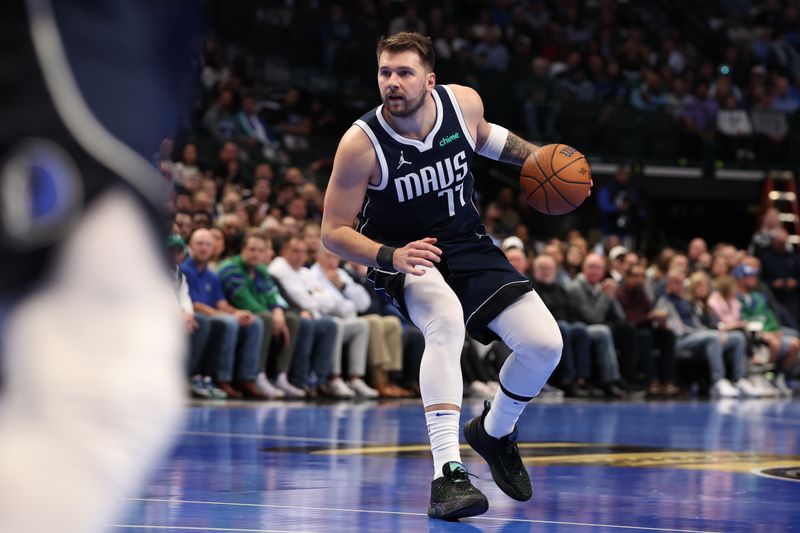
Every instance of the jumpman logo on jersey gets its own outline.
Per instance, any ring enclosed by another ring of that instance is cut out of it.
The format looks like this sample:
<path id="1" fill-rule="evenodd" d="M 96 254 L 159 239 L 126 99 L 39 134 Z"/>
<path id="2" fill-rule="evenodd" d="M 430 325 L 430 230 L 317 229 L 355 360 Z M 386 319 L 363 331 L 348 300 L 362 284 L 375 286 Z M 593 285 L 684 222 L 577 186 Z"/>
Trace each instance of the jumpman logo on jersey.
<path id="1" fill-rule="evenodd" d="M 401 151 L 399 163 L 397 167 L 398 170 L 403 164 L 407 164 L 409 165 L 413 164 L 411 162 L 404 159 L 403 151 Z"/>

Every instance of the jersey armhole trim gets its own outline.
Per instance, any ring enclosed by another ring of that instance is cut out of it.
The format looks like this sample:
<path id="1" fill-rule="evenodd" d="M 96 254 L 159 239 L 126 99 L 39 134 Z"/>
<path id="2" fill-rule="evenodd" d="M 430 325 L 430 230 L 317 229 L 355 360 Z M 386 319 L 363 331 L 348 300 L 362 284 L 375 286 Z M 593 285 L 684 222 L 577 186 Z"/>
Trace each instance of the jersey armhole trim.
<path id="1" fill-rule="evenodd" d="M 455 110 L 459 123 L 464 134 L 473 151 L 475 151 L 476 145 L 470 131 L 467 126 L 459 103 L 451 88 L 447 85 L 441 85 L 447 93 Z"/>
<path id="2" fill-rule="evenodd" d="M 388 169 L 386 160 L 381 146 L 374 133 L 368 124 L 362 120 L 359 119 L 353 123 L 362 129 L 369 139 L 372 145 L 378 159 L 381 171 L 381 180 L 378 186 L 367 183 L 367 189 L 377 190 L 381 190 L 385 189 L 388 183 Z"/>

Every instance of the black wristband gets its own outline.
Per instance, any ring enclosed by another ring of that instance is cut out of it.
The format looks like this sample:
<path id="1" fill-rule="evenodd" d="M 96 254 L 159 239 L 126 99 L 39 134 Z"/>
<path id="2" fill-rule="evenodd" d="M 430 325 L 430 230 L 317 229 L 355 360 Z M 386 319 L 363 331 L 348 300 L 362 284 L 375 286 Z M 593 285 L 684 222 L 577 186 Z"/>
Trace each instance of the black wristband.
<path id="1" fill-rule="evenodd" d="M 393 258 L 394 253 L 396 250 L 396 248 L 384 245 L 379 250 L 377 254 L 376 261 L 379 267 L 383 269 L 390 270 L 394 271 Z"/>

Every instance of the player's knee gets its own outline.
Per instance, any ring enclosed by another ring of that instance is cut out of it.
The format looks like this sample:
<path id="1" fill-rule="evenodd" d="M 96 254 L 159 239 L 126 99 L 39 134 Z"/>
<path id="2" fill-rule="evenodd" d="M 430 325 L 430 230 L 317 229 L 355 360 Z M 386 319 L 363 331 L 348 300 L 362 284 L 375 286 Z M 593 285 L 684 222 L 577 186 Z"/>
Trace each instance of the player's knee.
<path id="1" fill-rule="evenodd" d="M 557 366 L 560 360 L 563 347 L 563 339 L 560 331 L 554 321 L 553 327 L 545 328 L 541 328 L 534 334 L 524 337 L 517 347 L 514 350 L 533 365 L 540 367 L 544 366 L 553 369 Z"/>
<path id="2" fill-rule="evenodd" d="M 460 355 L 463 346 L 465 335 L 465 327 L 461 315 L 454 316 L 443 314 L 434 318 L 423 328 L 426 344 L 439 350 Z"/>

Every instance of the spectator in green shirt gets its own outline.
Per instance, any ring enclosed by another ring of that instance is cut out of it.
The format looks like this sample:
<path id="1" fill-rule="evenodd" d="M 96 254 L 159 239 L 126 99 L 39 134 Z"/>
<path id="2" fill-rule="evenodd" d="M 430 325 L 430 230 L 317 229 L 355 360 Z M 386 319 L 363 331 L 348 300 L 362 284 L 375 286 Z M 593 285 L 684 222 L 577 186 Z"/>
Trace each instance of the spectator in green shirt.
<path id="1" fill-rule="evenodd" d="M 261 364 L 264 371 L 259 376 L 256 383 L 270 397 L 305 397 L 305 392 L 289 382 L 288 373 L 298 336 L 299 318 L 295 313 L 287 311 L 289 305 L 281 295 L 279 289 L 268 272 L 266 266 L 274 255 L 271 241 L 261 233 L 253 232 L 245 236 L 240 254 L 230 257 L 221 263 L 219 273 L 226 299 L 238 308 L 248 310 L 260 317 L 265 327 Z M 277 354 L 267 367 L 269 353 L 272 346 L 277 348 Z M 274 384 L 269 381 L 266 376 L 267 371 L 275 377 Z"/>

